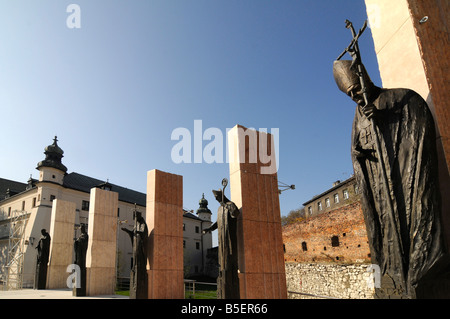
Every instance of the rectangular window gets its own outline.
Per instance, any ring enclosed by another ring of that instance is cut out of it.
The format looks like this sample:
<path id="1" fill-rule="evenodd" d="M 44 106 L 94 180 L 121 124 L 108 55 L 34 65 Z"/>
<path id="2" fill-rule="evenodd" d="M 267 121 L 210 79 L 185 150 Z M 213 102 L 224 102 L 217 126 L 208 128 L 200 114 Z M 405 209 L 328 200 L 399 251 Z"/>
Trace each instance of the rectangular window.
<path id="1" fill-rule="evenodd" d="M 347 189 L 346 188 L 343 192 L 343 194 L 344 200 L 350 199 L 349 198 L 349 193 Z"/>
<path id="2" fill-rule="evenodd" d="M 80 208 L 84 211 L 89 211 L 89 201 L 87 201 L 83 200 L 82 203 L 82 208 Z"/>
<path id="3" fill-rule="evenodd" d="M 312 206 L 309 206 L 308 209 L 309 216 L 310 215 L 312 214 Z"/>
<path id="4" fill-rule="evenodd" d="M 332 236 L 331 239 L 331 243 L 332 247 L 338 247 L 340 245 L 338 236 Z"/>
<path id="5" fill-rule="evenodd" d="M 183 240 L 183 248 L 186 248 L 186 240 Z"/>
<path id="6" fill-rule="evenodd" d="M 22 211 L 26 210 L 25 209 L 25 201 L 22 201 Z"/>
<path id="7" fill-rule="evenodd" d="M 195 226 L 195 232 L 198 233 L 200 232 L 199 227 L 200 226 Z"/>
<path id="8" fill-rule="evenodd" d="M 326 207 L 330 207 L 330 199 L 328 198 L 325 199 Z"/>
<path id="9" fill-rule="evenodd" d="M 318 205 L 318 210 L 321 211 L 322 209 L 322 204 L 319 200 Z"/>
<path id="10" fill-rule="evenodd" d="M 186 229 L 186 226 L 183 222 L 183 231 L 187 230 Z"/>
<path id="11" fill-rule="evenodd" d="M 36 207 L 36 198 L 33 198 L 32 202 L 32 206 L 33 208 Z"/>
<path id="12" fill-rule="evenodd" d="M 334 201 L 335 203 L 339 203 L 339 195 L 338 194 L 334 194 Z"/>
<path id="13" fill-rule="evenodd" d="M 200 249 L 200 243 L 198 242 L 196 242 L 196 248 L 197 250 Z"/>

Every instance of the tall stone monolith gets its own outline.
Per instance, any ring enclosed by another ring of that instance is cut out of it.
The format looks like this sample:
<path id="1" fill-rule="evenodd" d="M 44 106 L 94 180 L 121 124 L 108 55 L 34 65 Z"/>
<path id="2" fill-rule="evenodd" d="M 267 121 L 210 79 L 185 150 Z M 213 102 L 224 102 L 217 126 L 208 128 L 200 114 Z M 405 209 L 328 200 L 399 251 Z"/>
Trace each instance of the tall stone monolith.
<path id="1" fill-rule="evenodd" d="M 148 273 L 148 299 L 184 299 L 183 266 L 183 181 L 182 176 L 164 172 L 157 170 L 150 170 L 147 175 L 147 188 L 146 221 L 149 233 L 149 247 L 147 255 L 148 259 L 147 271 Z"/>
<path id="2" fill-rule="evenodd" d="M 47 274 L 47 289 L 59 289 L 67 287 L 67 279 L 70 274 L 66 272 L 68 267 L 72 262 L 74 228 L 76 212 L 76 205 L 75 203 L 58 199 L 54 199 L 52 203 L 52 207 L 50 229 L 49 233 L 51 238 L 50 247 L 50 255 Z"/>
<path id="3" fill-rule="evenodd" d="M 244 299 L 270 299 L 287 298 L 286 282 L 282 236 L 279 198 L 274 139 L 272 135 L 264 132 L 260 132 L 237 125 L 228 132 L 230 172 L 230 185 L 231 199 L 241 211 L 238 220 L 238 241 L 240 297 Z"/>
<path id="4" fill-rule="evenodd" d="M 101 295 L 110 295 L 115 293 L 116 265 L 117 227 L 118 197 L 118 193 L 97 188 L 92 188 L 90 195 L 90 201 L 88 227 L 88 233 L 89 239 L 86 260 L 86 296 Z"/>

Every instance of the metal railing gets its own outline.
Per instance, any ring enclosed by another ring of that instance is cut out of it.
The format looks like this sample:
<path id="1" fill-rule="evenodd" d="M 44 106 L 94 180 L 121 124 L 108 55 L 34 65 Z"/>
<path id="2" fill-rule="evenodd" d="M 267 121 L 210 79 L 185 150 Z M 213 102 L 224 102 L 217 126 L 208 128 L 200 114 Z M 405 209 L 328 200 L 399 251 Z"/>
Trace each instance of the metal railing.
<path id="1" fill-rule="evenodd" d="M 125 291 L 130 289 L 130 277 L 117 277 L 116 280 L 116 290 Z"/>
<path id="2" fill-rule="evenodd" d="M 193 280 L 185 279 L 184 281 L 185 299 L 217 299 L 217 283 L 204 282 L 200 282 Z"/>

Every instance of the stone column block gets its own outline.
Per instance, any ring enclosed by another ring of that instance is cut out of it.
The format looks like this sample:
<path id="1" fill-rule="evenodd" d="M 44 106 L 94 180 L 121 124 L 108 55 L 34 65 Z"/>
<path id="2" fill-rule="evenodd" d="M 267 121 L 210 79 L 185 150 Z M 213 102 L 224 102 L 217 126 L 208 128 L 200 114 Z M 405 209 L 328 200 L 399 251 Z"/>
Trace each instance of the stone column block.
<path id="1" fill-rule="evenodd" d="M 68 287 L 66 282 L 69 275 L 66 271 L 68 266 L 72 263 L 74 236 L 74 227 L 76 211 L 76 204 L 72 202 L 64 201 L 56 198 L 53 202 L 51 216 L 50 229 L 49 233 L 51 238 L 50 247 L 50 257 L 48 266 L 47 281 L 47 289 L 59 289 Z"/>
<path id="2" fill-rule="evenodd" d="M 149 241 L 148 262 L 147 266 L 148 272 L 148 295 L 149 299 L 184 299 L 183 270 L 183 234 L 182 230 L 183 216 L 183 205 L 182 176 L 168 173 L 157 170 L 148 171 L 147 180 L 147 195 L 146 220 L 149 231 Z"/>
<path id="3" fill-rule="evenodd" d="M 118 193 L 97 188 L 91 189 L 89 216 L 88 233 L 89 239 L 86 260 L 86 278 L 87 288 L 86 292 L 87 296 L 115 294 L 116 263 L 117 234 Z"/>
<path id="4" fill-rule="evenodd" d="M 228 134 L 230 162 L 230 184 L 231 200 L 242 210 L 238 220 L 238 237 L 240 293 L 242 299 L 261 298 L 287 298 L 280 211 L 274 140 L 271 134 L 248 129 L 237 124 Z"/>

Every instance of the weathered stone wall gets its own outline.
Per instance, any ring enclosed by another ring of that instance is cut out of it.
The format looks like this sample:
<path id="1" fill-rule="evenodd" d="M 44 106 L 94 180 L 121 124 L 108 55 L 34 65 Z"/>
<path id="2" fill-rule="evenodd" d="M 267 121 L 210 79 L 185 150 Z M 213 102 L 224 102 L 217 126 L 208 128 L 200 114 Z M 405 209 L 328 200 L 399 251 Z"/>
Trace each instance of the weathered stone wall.
<path id="1" fill-rule="evenodd" d="M 304 263 L 319 262 L 327 263 L 331 262 L 335 262 L 351 264 L 355 263 L 370 262 L 370 252 L 364 219 L 359 201 L 354 201 L 345 206 L 332 211 L 323 213 L 294 224 L 283 227 L 283 240 L 285 252 L 285 262 L 300 262 Z"/>
<path id="2" fill-rule="evenodd" d="M 303 263 L 287 262 L 285 264 L 288 295 L 288 299 L 322 299 L 322 297 L 326 297 L 346 299 L 374 299 L 374 274 L 370 269 L 371 265 L 366 263 L 356 264 L 335 264 Z M 304 293 L 302 294 L 295 294 L 291 292 Z"/>

